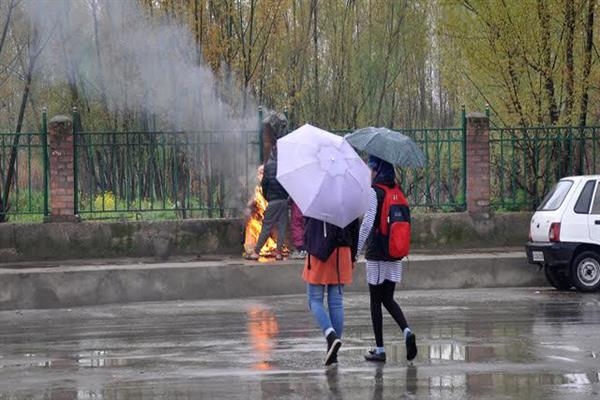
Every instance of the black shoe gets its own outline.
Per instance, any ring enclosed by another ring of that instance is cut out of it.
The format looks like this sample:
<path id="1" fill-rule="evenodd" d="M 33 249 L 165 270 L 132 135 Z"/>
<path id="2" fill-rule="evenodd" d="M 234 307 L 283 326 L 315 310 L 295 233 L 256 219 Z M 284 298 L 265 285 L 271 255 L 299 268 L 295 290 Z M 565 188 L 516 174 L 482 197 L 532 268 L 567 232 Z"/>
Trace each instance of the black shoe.
<path id="1" fill-rule="evenodd" d="M 338 364 L 337 355 L 336 353 L 335 355 L 333 355 L 330 359 L 330 364 L 328 365 L 334 365 Z"/>
<path id="2" fill-rule="evenodd" d="M 412 361 L 417 355 L 416 336 L 411 331 L 406 337 L 407 361 Z"/>
<path id="3" fill-rule="evenodd" d="M 327 346 L 328 350 L 325 359 L 325 366 L 331 365 L 334 361 L 337 362 L 337 353 L 342 344 L 341 340 L 337 336 L 335 332 L 331 332 L 327 337 Z"/>
<path id="4" fill-rule="evenodd" d="M 371 349 L 373 350 L 369 350 L 367 354 L 365 354 L 365 360 L 369 361 L 378 362 L 386 362 L 386 356 L 385 352 L 381 353 L 377 353 L 375 349 Z"/>

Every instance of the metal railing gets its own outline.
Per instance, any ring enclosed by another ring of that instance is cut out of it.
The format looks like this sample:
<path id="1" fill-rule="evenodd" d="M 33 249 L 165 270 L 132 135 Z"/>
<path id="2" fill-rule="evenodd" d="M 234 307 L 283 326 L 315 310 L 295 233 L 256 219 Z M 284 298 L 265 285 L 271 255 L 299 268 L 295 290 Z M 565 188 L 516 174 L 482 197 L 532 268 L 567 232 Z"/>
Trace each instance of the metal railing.
<path id="1" fill-rule="evenodd" d="M 426 165 L 424 169 L 403 169 L 399 171 L 402 187 L 406 194 L 412 207 L 422 208 L 433 211 L 464 211 L 466 207 L 466 180 L 464 134 L 464 128 L 445 128 L 443 129 L 424 129 L 402 130 L 400 132 L 412 138 L 422 150 L 425 155 Z"/>
<path id="2" fill-rule="evenodd" d="M 220 218 L 241 215 L 240 205 L 246 202 L 256 183 L 258 159 L 256 130 L 220 131 L 82 131 L 74 130 L 74 165 L 76 213 L 85 219 L 126 218 L 188 218 L 193 217 Z M 74 127 L 78 127 L 78 114 L 74 113 Z"/>
<path id="3" fill-rule="evenodd" d="M 48 172 L 47 131 L 46 114 L 45 109 L 42 115 L 42 124 L 40 132 L 24 132 L 20 133 L 8 132 L 0 132 L 0 220 L 10 220 L 22 222 L 41 222 L 44 216 L 48 214 Z M 8 176 L 12 173 L 11 183 L 7 185 Z"/>
<path id="4" fill-rule="evenodd" d="M 260 163 L 262 128 L 236 131 L 90 131 L 79 130 L 79 115 L 74 111 L 74 178 L 76 213 L 85 219 L 124 218 L 177 218 L 200 217 L 215 218 L 241 215 L 243 206 L 249 199 L 257 182 L 257 168 Z M 490 128 L 490 179 L 492 208 L 501 211 L 531 210 L 537 206 L 545 194 L 558 179 L 568 175 L 600 173 L 600 127 L 572 127 Z M 426 167 L 421 170 L 405 169 L 397 171 L 412 208 L 429 211 L 461 211 L 466 208 L 465 115 L 463 110 L 461 127 L 434 129 L 399 129 L 421 146 L 426 158 Z M 48 179 L 49 175 L 46 114 L 44 111 L 40 132 L 0 132 L 0 201 L 8 206 L 3 211 L 11 221 L 41 221 L 48 212 Z M 14 173 L 8 197 L 4 196 L 9 165 L 14 157 Z M 352 130 L 334 130 L 336 134 L 344 135 Z"/>
<path id="5" fill-rule="evenodd" d="M 600 127 L 587 126 L 589 127 L 542 127 L 520 128 L 490 128 L 490 167 L 491 203 L 494 208 L 501 211 L 531 210 L 538 206 L 543 197 L 557 180 L 568 175 L 595 174 L 600 171 Z"/>
<path id="6" fill-rule="evenodd" d="M 466 209 L 466 178 L 465 119 L 463 110 L 462 121 L 462 127 L 456 128 L 435 128 L 397 129 L 397 131 L 413 139 L 422 150 L 425 156 L 426 164 L 425 169 L 397 169 L 397 175 L 401 183 L 402 189 L 410 203 L 411 207 L 427 211 L 462 211 Z M 336 134 L 344 135 L 353 131 L 351 130 L 334 130 Z"/>

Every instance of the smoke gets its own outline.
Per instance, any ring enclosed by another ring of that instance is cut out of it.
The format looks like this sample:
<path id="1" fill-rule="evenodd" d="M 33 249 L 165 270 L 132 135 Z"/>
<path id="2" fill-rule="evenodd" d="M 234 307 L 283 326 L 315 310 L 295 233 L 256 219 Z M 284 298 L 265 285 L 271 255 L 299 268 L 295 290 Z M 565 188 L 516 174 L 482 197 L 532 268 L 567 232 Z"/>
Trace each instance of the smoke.
<path id="1" fill-rule="evenodd" d="M 146 121 L 155 120 L 159 129 L 198 132 L 196 139 L 205 138 L 207 132 L 211 132 L 209 141 L 217 140 L 225 144 L 212 148 L 211 165 L 195 165 L 195 167 L 211 168 L 211 172 L 231 180 L 227 186 L 244 185 L 246 180 L 244 161 L 248 164 L 248 134 L 257 130 L 257 107 L 252 97 L 236 88 L 234 83 L 218 81 L 210 68 L 202 63 L 201 54 L 190 31 L 166 16 L 149 16 L 149 11 L 135 0 L 23 0 L 23 9 L 37 31 L 44 48 L 39 58 L 36 78 L 51 85 L 68 84 L 74 97 L 93 99 L 95 106 L 90 109 L 121 115 L 127 112 L 148 117 Z M 240 190 L 231 190 L 227 197 L 230 206 L 240 204 L 243 196 L 235 196 Z M 197 154 L 192 154 L 189 158 L 198 163 Z M 252 176 L 256 169 L 250 168 Z"/>
<path id="2" fill-rule="evenodd" d="M 37 29 L 42 42 L 48 39 L 48 43 L 42 54 L 38 70 L 43 73 L 44 79 L 59 82 L 63 80 L 82 88 L 87 96 L 92 96 L 102 101 L 104 95 L 110 111 L 134 110 L 145 111 L 167 118 L 175 127 L 185 130 L 203 128 L 221 129 L 245 122 L 242 98 L 249 99 L 245 106 L 256 122 L 256 105 L 248 95 L 244 96 L 230 84 L 226 85 L 216 79 L 211 69 L 200 62 L 201 56 L 190 31 L 167 17 L 150 16 L 135 0 L 25 0 L 24 8 Z"/>

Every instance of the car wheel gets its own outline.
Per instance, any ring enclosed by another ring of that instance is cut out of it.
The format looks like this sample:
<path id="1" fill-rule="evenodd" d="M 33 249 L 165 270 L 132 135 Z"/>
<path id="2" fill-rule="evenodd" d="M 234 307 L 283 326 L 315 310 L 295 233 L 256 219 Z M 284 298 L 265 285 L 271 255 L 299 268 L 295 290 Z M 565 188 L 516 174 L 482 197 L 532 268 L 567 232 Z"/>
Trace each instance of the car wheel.
<path id="1" fill-rule="evenodd" d="M 554 268 L 552 268 L 545 264 L 544 271 L 545 275 L 548 282 L 555 288 L 559 290 L 568 290 L 573 286 L 571 280 L 564 271 Z"/>
<path id="2" fill-rule="evenodd" d="M 573 262 L 571 268 L 571 275 L 573 283 L 579 291 L 590 292 L 598 290 L 600 287 L 600 258 L 597 253 L 590 251 L 585 251 L 577 256 Z"/>

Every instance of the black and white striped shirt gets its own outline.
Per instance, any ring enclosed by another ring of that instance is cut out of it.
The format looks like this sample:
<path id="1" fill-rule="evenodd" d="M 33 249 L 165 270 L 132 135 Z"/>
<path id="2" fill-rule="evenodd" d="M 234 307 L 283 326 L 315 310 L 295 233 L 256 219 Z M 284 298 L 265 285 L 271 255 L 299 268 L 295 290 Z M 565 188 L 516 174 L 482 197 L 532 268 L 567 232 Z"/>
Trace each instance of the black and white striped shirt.
<path id="1" fill-rule="evenodd" d="M 372 285 L 377 285 L 382 283 L 386 280 L 398 283 L 401 282 L 403 265 L 401 261 L 376 261 L 366 259 L 366 268 L 367 282 Z M 361 254 L 364 249 L 365 243 L 373 228 L 377 212 L 377 196 L 375 191 L 372 187 L 369 196 L 369 207 L 365 215 L 361 226 L 359 235 L 358 254 Z"/>

